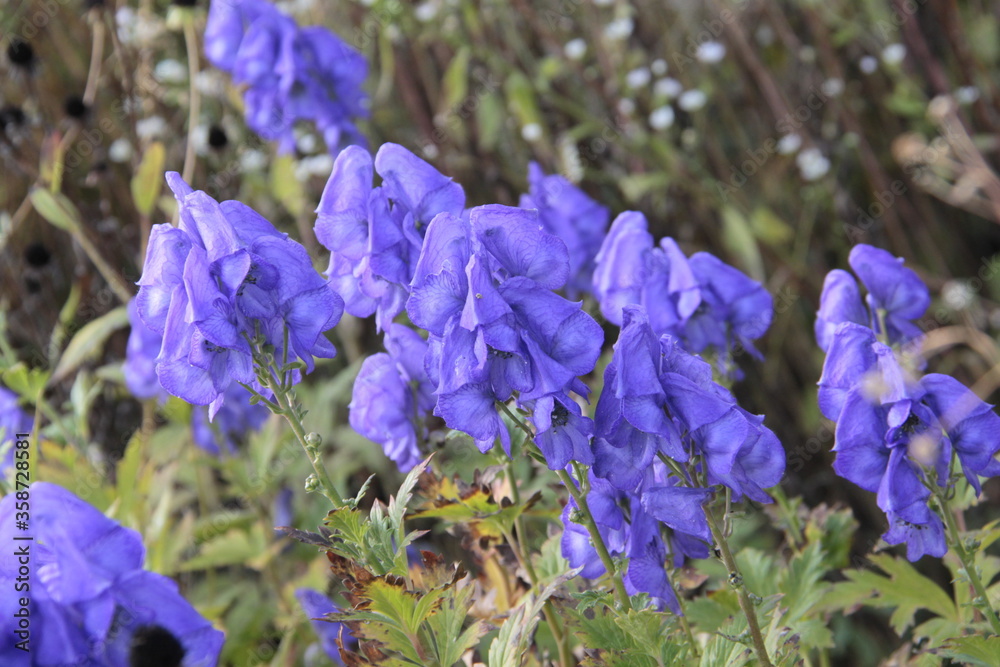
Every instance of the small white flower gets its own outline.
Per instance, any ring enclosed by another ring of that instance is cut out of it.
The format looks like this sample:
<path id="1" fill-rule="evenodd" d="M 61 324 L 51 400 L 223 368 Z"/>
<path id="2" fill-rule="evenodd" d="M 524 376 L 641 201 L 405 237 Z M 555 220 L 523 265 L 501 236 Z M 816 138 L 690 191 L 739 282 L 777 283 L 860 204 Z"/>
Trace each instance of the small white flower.
<path id="1" fill-rule="evenodd" d="M 316 136 L 311 133 L 304 132 L 296 137 L 296 145 L 299 151 L 304 154 L 309 154 L 313 153 L 317 150 L 318 144 Z"/>
<path id="2" fill-rule="evenodd" d="M 604 36 L 611 40 L 621 40 L 629 37 L 632 33 L 634 28 L 634 24 L 631 17 L 625 17 L 611 22 L 605 27 Z"/>
<path id="3" fill-rule="evenodd" d="M 828 97 L 837 97 L 844 91 L 845 85 L 842 79 L 836 78 L 830 78 L 821 83 L 821 91 Z"/>
<path id="4" fill-rule="evenodd" d="M 199 72 L 195 80 L 195 86 L 200 93 L 207 96 L 216 97 L 221 97 L 225 82 L 220 72 L 215 69 L 206 69 Z"/>
<path id="5" fill-rule="evenodd" d="M 171 84 L 178 84 L 187 81 L 187 67 L 182 63 L 173 59 L 165 59 L 156 64 L 154 71 L 154 77 L 161 82 Z"/>
<path id="6" fill-rule="evenodd" d="M 436 144 L 432 143 L 428 143 L 421 149 L 424 155 L 427 159 L 432 160 L 439 156 L 439 150 Z"/>
<path id="7" fill-rule="evenodd" d="M 941 291 L 942 299 L 947 306 L 953 310 L 963 310 L 972 305 L 974 297 L 974 292 L 971 286 L 967 281 L 951 280 L 944 285 Z"/>
<path id="8" fill-rule="evenodd" d="M 871 74 L 875 72 L 878 66 L 878 61 L 875 57 L 868 55 L 861 57 L 859 64 L 859 69 L 865 74 Z"/>
<path id="9" fill-rule="evenodd" d="M 972 104 L 980 98 L 980 90 L 975 86 L 965 86 L 957 89 L 954 95 L 956 101 L 960 104 Z"/>
<path id="10" fill-rule="evenodd" d="M 789 155 L 796 152 L 801 147 L 802 139 L 800 135 L 796 134 L 789 134 L 784 136 L 778 141 L 777 148 L 777 152 L 782 155 Z"/>
<path id="11" fill-rule="evenodd" d="M 262 152 L 254 149 L 250 149 L 242 153 L 240 157 L 240 165 L 242 170 L 246 172 L 254 172 L 262 170 L 267 164 L 268 160 L 267 156 Z"/>
<path id="12" fill-rule="evenodd" d="M 701 109 L 707 103 L 707 97 L 705 93 L 697 89 L 694 89 L 683 92 L 678 99 L 678 105 L 683 111 L 692 112 Z"/>
<path id="13" fill-rule="evenodd" d="M 542 139 L 543 133 L 541 126 L 536 123 L 530 123 L 521 128 L 521 136 L 527 141 L 532 142 Z"/>
<path id="14" fill-rule="evenodd" d="M 671 78 L 662 78 L 655 82 L 654 87 L 654 95 L 661 96 L 671 99 L 675 98 L 683 92 L 683 86 L 678 80 Z"/>
<path id="15" fill-rule="evenodd" d="M 327 176 L 331 173 L 333 166 L 333 158 L 327 153 L 306 157 L 296 162 L 295 169 L 296 178 L 301 181 L 307 180 L 312 176 Z"/>
<path id="16" fill-rule="evenodd" d="M 133 154 L 133 149 L 129 141 L 124 138 L 117 138 L 110 146 L 108 150 L 108 157 L 112 162 L 121 163 L 129 162 Z"/>
<path id="17" fill-rule="evenodd" d="M 675 112 L 671 106 L 665 105 L 654 110 L 649 117 L 649 123 L 652 128 L 658 130 L 662 130 L 668 128 L 674 123 L 675 117 Z"/>
<path id="18" fill-rule="evenodd" d="M 700 62 L 710 64 L 716 63 L 722 60 L 726 53 L 726 48 L 722 43 L 714 41 L 709 41 L 699 45 L 696 52 L 696 57 Z"/>
<path id="19" fill-rule="evenodd" d="M 635 89 L 641 88 L 649 84 L 651 78 L 651 74 L 649 68 L 641 67 L 632 70 L 626 74 L 626 83 L 630 88 Z"/>
<path id="20" fill-rule="evenodd" d="M 585 54 L 587 49 L 587 45 L 585 40 L 581 38 L 575 38 L 565 44 L 564 49 L 565 55 L 572 60 L 580 60 Z"/>
<path id="21" fill-rule="evenodd" d="M 416 7 L 414 14 L 417 19 L 422 22 L 429 22 L 438 14 L 438 4 L 432 0 L 422 3 Z"/>
<path id="22" fill-rule="evenodd" d="M 166 120 L 159 116 L 154 116 L 142 119 L 136 121 L 136 133 L 141 140 L 146 141 L 163 135 L 167 128 Z"/>
<path id="23" fill-rule="evenodd" d="M 906 53 L 906 49 L 904 45 L 897 43 L 888 45 L 884 48 L 881 55 L 883 62 L 889 65 L 897 65 L 901 63 L 905 57 Z"/>
<path id="24" fill-rule="evenodd" d="M 662 76 L 667 73 L 668 69 L 668 64 L 666 60 L 662 59 L 656 59 L 650 64 L 650 69 L 655 76 Z"/>
<path id="25" fill-rule="evenodd" d="M 796 162 L 801 174 L 802 178 L 807 181 L 815 181 L 822 177 L 829 171 L 830 163 L 828 159 L 816 148 L 807 148 L 799 153 L 796 158 Z"/>
<path id="26" fill-rule="evenodd" d="M 192 138 L 195 149 L 197 155 L 202 156 L 206 155 L 208 151 L 208 142 L 209 126 L 202 124 L 198 124 L 192 133 Z"/>
<path id="27" fill-rule="evenodd" d="M 635 104 L 633 100 L 627 98 L 623 98 L 618 100 L 617 105 L 617 110 L 622 114 L 628 116 L 635 112 Z"/>

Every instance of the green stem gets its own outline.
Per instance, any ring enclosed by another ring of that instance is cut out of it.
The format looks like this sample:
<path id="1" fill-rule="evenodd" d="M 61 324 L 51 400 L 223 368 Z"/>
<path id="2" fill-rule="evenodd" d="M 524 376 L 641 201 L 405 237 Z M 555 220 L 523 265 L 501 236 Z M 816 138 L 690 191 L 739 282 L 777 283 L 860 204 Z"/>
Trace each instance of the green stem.
<path id="1" fill-rule="evenodd" d="M 983 601 L 982 609 L 995 635 L 1000 635 L 1000 621 L 990 602 L 987 592 L 976 568 L 973 555 L 968 553 L 963 544 L 960 532 L 948 502 L 945 490 L 934 484 L 934 493 L 940 508 L 940 512 L 946 524 L 951 544 L 963 567 L 977 597 Z"/>
<path id="2" fill-rule="evenodd" d="M 546 600 L 543 606 L 543 611 L 548 625 L 557 644 L 559 653 L 559 664 L 563 667 L 571 667 L 572 659 L 567 636 L 556 612 L 550 600 Z M 525 534 L 520 514 L 515 519 L 514 526 L 517 537 L 516 541 L 512 535 L 505 536 L 525 570 L 534 590 L 540 591 L 539 580 L 529 555 L 523 547 L 521 540 Z M 510 458 L 506 464 L 508 479 L 511 489 L 511 498 L 515 506 L 519 506 L 521 501 L 519 491 L 513 471 L 513 462 Z"/>
<path id="3" fill-rule="evenodd" d="M 613 585 L 621 606 L 626 610 L 631 609 L 631 602 L 624 585 L 621 573 L 617 569 L 600 533 L 584 493 L 582 494 L 566 470 L 558 470 L 557 474 L 576 502 L 578 508 L 583 516 L 583 522 L 588 531 L 603 565 L 612 579 Z M 496 403 L 510 419 L 526 434 L 528 441 L 534 445 L 534 435 L 529 427 L 503 402 Z M 581 484 L 585 482 L 586 477 L 581 477 Z"/>
<path id="4" fill-rule="evenodd" d="M 737 564 L 723 532 L 710 508 L 706 506 L 704 510 L 713 537 L 720 550 L 723 562 L 729 573 L 730 582 L 736 589 L 740 606 L 747 620 L 755 651 L 761 667 L 772 667 L 760 629 L 755 609 L 738 568 Z"/>

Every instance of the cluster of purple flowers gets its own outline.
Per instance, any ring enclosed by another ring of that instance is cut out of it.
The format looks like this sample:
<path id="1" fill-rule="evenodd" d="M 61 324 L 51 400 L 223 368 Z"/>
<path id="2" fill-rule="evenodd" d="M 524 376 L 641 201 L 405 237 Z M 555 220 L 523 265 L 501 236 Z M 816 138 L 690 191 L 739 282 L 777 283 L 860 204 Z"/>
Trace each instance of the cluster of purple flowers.
<path id="1" fill-rule="evenodd" d="M 198 447 L 217 456 L 223 451 L 231 454 L 236 451 L 236 444 L 252 431 L 258 430 L 266 420 L 269 412 L 263 405 L 250 403 L 251 394 L 239 384 L 230 384 L 224 391 L 222 406 L 211 420 L 208 407 L 196 406 L 191 419 L 193 441 Z M 156 363 L 162 346 L 163 336 L 149 329 L 139 316 L 135 299 L 128 304 L 128 311 L 131 328 L 123 371 L 126 385 L 132 394 L 142 400 L 166 398 L 166 392 L 160 384 L 156 371 Z"/>
<path id="2" fill-rule="evenodd" d="M 328 276 L 332 286 L 344 299 L 346 312 L 358 317 L 367 317 L 375 313 L 378 327 L 383 330 L 404 308 L 429 223 L 439 212 L 460 216 L 466 203 L 462 187 L 401 146 L 387 142 L 381 147 L 374 158 L 362 147 L 349 147 L 338 156 L 318 207 L 315 231 L 318 239 L 331 253 Z M 375 172 L 383 179 L 379 187 L 372 186 Z"/>
<path id="3" fill-rule="evenodd" d="M 0 477 L 5 476 L 8 470 L 13 466 L 15 458 L 15 449 L 16 433 L 30 433 L 33 426 L 33 417 L 23 410 L 19 405 L 17 395 L 4 387 L 0 386 Z"/>
<path id="4" fill-rule="evenodd" d="M 622 326 L 624 305 L 635 304 L 644 306 L 653 330 L 658 334 L 668 333 L 680 340 L 685 349 L 697 354 L 710 348 L 720 355 L 732 354 L 735 349 L 745 349 L 757 358 L 762 358 L 751 342 L 764 334 L 771 324 L 774 300 L 761 284 L 707 252 L 699 252 L 687 259 L 673 239 L 666 237 L 656 247 L 645 217 L 640 213 L 628 210 L 616 218 L 597 255 L 593 283 L 602 314 L 611 322 Z"/>
<path id="5" fill-rule="evenodd" d="M 30 646 L 33 665 L 79 665 L 87 667 L 128 667 L 135 664 L 174 664 L 186 667 L 210 667 L 216 665 L 224 637 L 181 596 L 174 580 L 142 569 L 145 552 L 140 534 L 120 525 L 68 491 L 51 483 L 37 482 L 30 486 L 32 542 L 13 541 L 22 532 L 15 529 L 16 493 L 0 499 L 0 535 L 5 545 L 21 545 L 29 554 L 31 566 L 30 596 L 15 594 L 20 568 L 23 563 L 12 547 L 0 559 L 0 583 L 6 593 L 0 597 L 0 629 L 5 639 L 0 644 L 0 665 L 24 664 L 25 653 L 14 645 L 22 597 L 30 598 L 28 613 L 31 619 Z M 139 655 L 149 644 L 156 645 L 156 655 Z"/>
<path id="6" fill-rule="evenodd" d="M 202 191 L 194 191 L 173 171 L 166 177 L 180 206 L 180 227 L 164 224 L 153 226 L 135 307 L 140 318 L 150 331 L 162 337 L 154 369 L 160 383 L 168 392 L 196 405 L 209 405 L 209 415 L 213 418 L 223 405 L 229 387 L 234 381 L 266 394 L 256 377 L 250 341 L 259 336 L 274 350 L 275 359 L 301 360 L 308 371 L 314 367 L 313 357 L 332 358 L 336 351 L 322 333 L 338 323 L 344 302 L 313 268 L 306 250 L 250 208 L 236 201 L 219 203 Z"/>
<path id="7" fill-rule="evenodd" d="M 336 153 L 345 145 L 366 143 L 355 125 L 356 119 L 368 116 L 367 98 L 361 88 L 367 73 L 367 62 L 362 55 L 326 28 L 315 26 L 300 28 L 292 18 L 282 13 L 267 0 L 212 0 L 205 35 L 205 49 L 208 59 L 217 67 L 232 74 L 235 82 L 244 86 L 247 125 L 267 140 L 277 140 L 282 151 L 294 149 L 293 125 L 300 120 L 312 120 L 323 135 L 329 151 Z"/>
<path id="8" fill-rule="evenodd" d="M 920 333 L 913 320 L 922 316 L 931 299 L 921 279 L 888 252 L 860 244 L 850 253 L 850 264 L 868 289 L 868 313 L 862 303 L 857 285 L 847 272 L 833 270 L 826 279 L 816 325 L 817 340 L 827 353 L 819 386 L 819 402 L 823 415 L 836 422 L 835 472 L 876 495 L 879 507 L 886 513 L 889 527 L 883 538 L 888 544 L 907 544 L 907 557 L 913 562 L 924 555 L 943 556 L 947 549 L 941 518 L 927 505 L 935 486 L 944 490 L 951 482 L 949 476 L 954 456 L 977 493 L 981 490 L 979 478 L 1000 474 L 1000 464 L 993 458 L 1000 449 L 1000 418 L 965 386 L 947 375 L 929 374 L 919 377 L 903 363 L 891 344 L 905 344 Z"/>
<path id="9" fill-rule="evenodd" d="M 763 418 L 744 411 L 726 389 L 713 381 L 712 368 L 699 357 L 691 355 L 669 334 L 657 336 L 643 307 L 630 305 L 623 308 L 623 325 L 612 360 L 605 372 L 604 388 L 596 407 L 589 503 L 610 551 L 630 558 L 626 584 L 631 592 L 643 591 L 675 611 L 680 609 L 663 566 L 668 555 L 679 565 L 685 557 L 704 558 L 712 536 L 703 509 L 718 484 L 728 488 L 736 502 L 746 496 L 761 503 L 772 501 L 764 489 L 779 483 L 785 467 L 785 452 L 775 435 L 762 423 Z M 572 506 L 564 517 L 563 553 L 573 566 L 586 565 L 585 577 L 604 573 L 582 528 L 567 521 Z M 669 540 L 665 540 L 658 521 L 669 529 Z M 677 465 L 666 465 L 668 459 Z"/>

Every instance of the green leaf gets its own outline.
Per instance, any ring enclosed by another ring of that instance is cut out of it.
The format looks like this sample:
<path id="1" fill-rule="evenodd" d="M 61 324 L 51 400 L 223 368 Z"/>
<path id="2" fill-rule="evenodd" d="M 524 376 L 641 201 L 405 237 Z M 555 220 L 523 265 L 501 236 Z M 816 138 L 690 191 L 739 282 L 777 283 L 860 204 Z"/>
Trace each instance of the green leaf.
<path id="1" fill-rule="evenodd" d="M 984 667 L 995 667 L 1000 664 L 1000 637 L 969 636 L 952 639 L 941 649 L 937 653 L 946 657 L 959 661 L 964 664 L 980 665 Z"/>
<path id="2" fill-rule="evenodd" d="M 723 244 L 731 255 L 735 256 L 742 267 L 751 277 L 760 282 L 765 278 L 762 260 L 756 239 L 746 218 L 742 213 L 733 207 L 727 206 L 722 209 L 723 233 Z"/>
<path id="3" fill-rule="evenodd" d="M 66 231 L 74 232 L 80 229 L 82 218 L 77 208 L 66 196 L 59 192 L 54 193 L 45 188 L 38 186 L 34 186 L 29 193 L 29 198 L 36 211 L 51 224 Z"/>
<path id="4" fill-rule="evenodd" d="M 531 124 L 541 125 L 541 115 L 536 102 L 535 93 L 530 80 L 522 73 L 514 70 L 508 77 L 505 83 L 505 91 L 509 107 L 517 119 L 520 126 L 524 127 Z"/>
<path id="5" fill-rule="evenodd" d="M 52 382 L 58 382 L 79 368 L 79 366 L 99 353 L 107 339 L 118 330 L 128 325 L 128 314 L 125 306 L 120 306 L 85 325 L 75 335 L 61 356 L 58 364 L 52 375 Z"/>
<path id="6" fill-rule="evenodd" d="M 270 185 L 272 194 L 292 216 L 298 218 L 304 211 L 306 197 L 303 185 L 296 177 L 295 173 L 293 157 L 289 154 L 277 156 L 273 159 L 270 174 Z"/>
<path id="7" fill-rule="evenodd" d="M 501 627 L 498 635 L 491 643 L 488 656 L 488 667 L 520 667 L 522 658 L 528 650 L 527 644 L 539 621 L 545 603 L 565 582 L 577 574 L 581 568 L 577 568 L 556 579 L 536 595 L 530 592 L 523 597 L 519 605 L 511 611 L 507 619 Z"/>
<path id="8" fill-rule="evenodd" d="M 162 185 L 164 179 L 163 172 L 166 154 L 164 145 L 159 141 L 151 143 L 143 155 L 142 160 L 131 182 L 131 192 L 137 210 L 144 216 L 150 216 L 161 191 Z"/>
<path id="9" fill-rule="evenodd" d="M 471 51 L 468 46 L 461 46 L 449 64 L 443 79 L 443 100 L 444 106 L 443 113 L 448 114 L 459 108 L 463 105 L 468 94 L 468 70 L 470 61 Z"/>
<path id="10" fill-rule="evenodd" d="M 3 384 L 12 391 L 28 400 L 33 401 L 37 399 L 48 383 L 49 373 L 43 369 L 29 368 L 22 361 L 5 370 L 2 375 Z"/>

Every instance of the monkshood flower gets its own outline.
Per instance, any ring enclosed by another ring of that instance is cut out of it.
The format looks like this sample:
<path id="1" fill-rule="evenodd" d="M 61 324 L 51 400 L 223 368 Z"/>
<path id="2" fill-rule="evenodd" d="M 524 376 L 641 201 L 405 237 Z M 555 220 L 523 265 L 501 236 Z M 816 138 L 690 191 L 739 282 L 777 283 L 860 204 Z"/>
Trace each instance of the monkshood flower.
<path id="1" fill-rule="evenodd" d="M 697 353 L 710 349 L 726 355 L 737 346 L 761 357 L 751 342 L 767 332 L 773 313 L 773 299 L 761 284 L 707 252 L 699 252 L 687 258 L 672 238 L 665 238 L 655 247 L 645 217 L 640 213 L 629 210 L 616 218 L 597 255 L 594 276 L 594 291 L 604 317 L 621 327 L 625 305 L 640 305 L 645 308 L 650 324 L 656 334 L 670 334 L 681 340 L 686 350 Z"/>
<path id="2" fill-rule="evenodd" d="M 947 487 L 953 457 L 957 458 L 966 479 L 978 494 L 982 490 L 979 478 L 1000 475 L 1000 466 L 995 457 L 1000 448 L 1000 417 L 965 386 L 949 376 L 933 373 L 916 379 L 901 367 L 892 349 L 879 340 L 870 328 L 850 322 L 841 324 L 832 337 L 819 386 L 820 407 L 825 416 L 837 422 L 834 469 L 838 475 L 877 495 L 878 505 L 887 514 L 889 529 L 883 537 L 888 544 L 907 543 L 907 556 L 912 562 L 925 555 L 942 556 L 947 549 L 942 522 L 928 505 L 932 485 Z"/>
<path id="3" fill-rule="evenodd" d="M 764 489 L 777 484 L 784 472 L 785 456 L 781 444 L 760 418 L 744 411 L 727 390 L 713 381 L 711 367 L 700 358 L 690 355 L 668 334 L 657 339 L 641 306 L 626 306 L 623 310 L 623 328 L 615 345 L 613 359 L 606 369 L 604 389 L 598 401 L 595 417 L 596 429 L 593 445 L 596 474 L 621 490 L 632 491 L 642 483 L 649 467 L 660 454 L 684 464 L 700 454 L 708 485 L 722 484 L 730 488 L 736 501 L 745 495 L 760 502 L 771 502 Z"/>
<path id="4" fill-rule="evenodd" d="M 224 637 L 179 594 L 176 583 L 167 577 L 143 570 L 144 548 L 139 533 L 118 524 L 70 492 L 52 483 L 36 482 L 30 487 L 32 506 L 30 556 L 33 569 L 30 602 L 32 665 L 82 665 L 90 667 L 130 667 L 143 659 L 173 659 L 184 667 L 210 667 L 216 665 Z M 0 595 L 0 630 L 6 638 L 17 637 L 20 602 L 17 594 Z M 8 545 L 22 532 L 15 528 L 15 493 L 0 499 L 0 538 Z M 19 562 L 12 550 L 0 559 L 0 582 L 7 591 L 14 591 Z M 0 665 L 23 664 L 24 653 L 9 638 L 0 643 Z M 155 644 L 161 653 L 155 656 L 141 654 L 149 644 Z"/>
<path id="5" fill-rule="evenodd" d="M 674 567 L 681 567 L 687 558 L 707 558 L 710 532 L 701 506 L 711 494 L 710 490 L 680 487 L 661 462 L 656 461 L 649 468 L 639 492 L 625 492 L 590 472 L 588 502 L 603 540 L 611 555 L 630 559 L 624 580 L 628 594 L 648 593 L 658 607 L 680 613 L 680 606 L 665 567 L 668 558 Z M 562 520 L 565 528 L 561 543 L 562 553 L 572 567 L 582 567 L 581 576 L 592 579 L 605 575 L 605 570 L 585 528 L 571 519 L 577 508 L 572 498 L 563 511 Z"/>
<path id="6" fill-rule="evenodd" d="M 570 265 L 570 277 L 566 287 L 567 295 L 572 298 L 591 292 L 595 265 L 595 258 L 607 231 L 609 219 L 609 210 L 592 199 L 561 175 L 546 175 L 537 163 L 531 162 L 528 169 L 529 192 L 521 195 L 520 208 L 539 210 L 539 220 L 546 231 L 561 239 L 567 246 Z"/>
<path id="7" fill-rule="evenodd" d="M 316 590 L 307 588 L 298 588 L 295 593 L 297 599 L 304 612 L 310 617 L 312 627 L 320 641 L 320 646 L 328 658 L 336 665 L 343 665 L 336 639 L 341 638 L 346 649 L 351 650 L 355 647 L 357 642 L 349 633 L 346 627 L 340 623 L 323 620 L 326 616 L 340 611 L 327 596 Z"/>
<path id="8" fill-rule="evenodd" d="M 339 322 L 344 302 L 313 268 L 305 249 L 247 206 L 234 201 L 220 203 L 201 191 L 194 191 L 173 171 L 166 176 L 180 207 L 180 222 L 177 228 L 165 224 L 153 226 L 136 302 L 139 316 L 149 329 L 164 337 L 155 370 L 162 386 L 170 393 L 196 405 L 209 405 L 213 418 L 223 404 L 227 387 L 234 381 L 261 389 L 255 377 L 249 339 L 259 335 L 274 348 L 275 359 L 301 360 L 308 371 L 314 367 L 314 357 L 332 358 L 336 351 L 322 333 Z"/>
<path id="9" fill-rule="evenodd" d="M 33 417 L 19 406 L 17 395 L 4 387 L 0 386 L 0 476 L 4 476 L 14 463 L 16 435 L 20 433 L 30 433 L 33 427 Z"/>
<path id="10" fill-rule="evenodd" d="M 419 441 L 426 433 L 423 422 L 433 409 L 436 402 L 431 384 L 424 369 L 427 344 L 416 332 L 400 324 L 392 323 L 386 331 L 384 343 L 389 353 L 378 353 L 365 359 L 355 382 L 349 410 L 350 424 L 355 431 L 382 446 L 387 456 L 396 463 L 401 471 L 408 472 L 423 458 L 419 448 Z"/>
<path id="11" fill-rule="evenodd" d="M 267 140 L 278 140 L 280 151 L 289 152 L 295 147 L 294 124 L 301 120 L 313 121 L 322 134 L 329 150 L 335 153 L 348 144 L 365 144 L 355 124 L 356 119 L 368 116 L 367 98 L 361 88 L 367 73 L 367 63 L 362 55 L 330 31 L 318 26 L 299 28 L 293 20 L 265 0 L 212 0 L 205 35 L 205 49 L 208 60 L 221 69 L 232 73 L 235 82 L 244 86 L 247 125 Z"/>
<path id="12" fill-rule="evenodd" d="M 401 146 L 387 143 L 380 148 L 373 161 L 371 155 L 361 147 L 349 147 L 338 156 L 318 207 L 315 231 L 319 240 L 332 254 L 327 274 L 333 288 L 343 296 L 347 312 L 358 317 L 367 317 L 375 313 L 378 326 L 382 330 L 402 311 L 410 292 L 410 286 L 429 223 L 439 212 L 460 216 L 466 203 L 462 187 Z M 375 172 L 382 178 L 380 187 L 372 186 Z"/>
<path id="13" fill-rule="evenodd" d="M 882 333 L 883 324 L 889 344 L 905 343 L 919 336 L 922 330 L 912 321 L 922 317 L 930 303 L 930 296 L 926 286 L 912 270 L 903 265 L 903 258 L 896 258 L 887 251 L 860 243 L 851 250 L 848 261 L 868 293 L 863 303 L 857 281 L 846 271 L 835 269 L 828 274 L 825 280 L 815 324 L 815 333 L 819 347 L 825 351 L 829 348 L 834 333 L 841 322 L 852 322 L 870 327 L 877 333 Z"/>
<path id="14" fill-rule="evenodd" d="M 535 414 L 536 426 L 551 434 L 542 438 L 557 463 L 567 452 L 577 451 L 590 429 L 584 420 L 576 419 L 565 392 L 588 393 L 578 378 L 594 369 L 603 337 L 600 326 L 576 304 L 556 294 L 570 276 L 566 245 L 541 227 L 536 211 L 495 205 L 473 208 L 467 219 L 443 212 L 430 223 L 414 275 L 407 310 L 412 322 L 431 332 L 426 364 L 429 376 L 437 387 L 437 413 L 450 427 L 470 434 L 484 452 L 498 439 L 509 453 L 509 436 L 495 405 L 517 395 L 519 403 L 542 399 L 549 415 Z M 561 403 L 568 414 L 559 413 L 550 399 Z"/>
<path id="15" fill-rule="evenodd" d="M 156 361 L 162 345 L 162 335 L 148 328 L 139 316 L 135 298 L 128 305 L 127 309 L 131 329 L 126 349 L 126 358 L 122 368 L 126 386 L 135 397 L 142 400 L 163 397 L 166 393 L 160 384 L 156 371 Z"/>
<path id="16" fill-rule="evenodd" d="M 192 437 L 195 444 L 203 450 L 213 455 L 218 456 L 223 453 L 231 455 L 236 453 L 238 444 L 245 442 L 249 433 L 259 430 L 264 424 L 271 412 L 262 404 L 250 404 L 251 394 L 247 389 L 238 384 L 230 384 L 226 389 L 223 404 L 211 421 L 209 418 L 208 409 L 204 407 L 195 407 L 191 416 Z"/>

